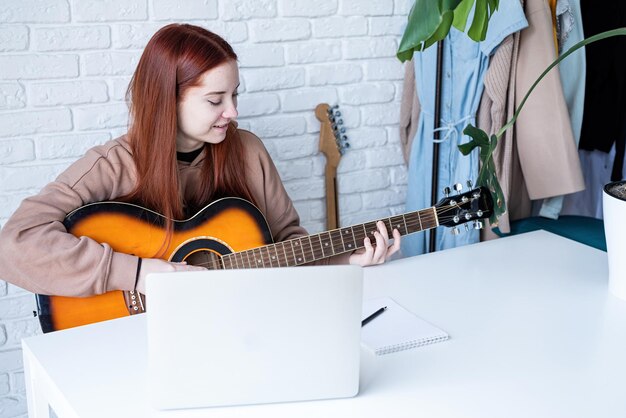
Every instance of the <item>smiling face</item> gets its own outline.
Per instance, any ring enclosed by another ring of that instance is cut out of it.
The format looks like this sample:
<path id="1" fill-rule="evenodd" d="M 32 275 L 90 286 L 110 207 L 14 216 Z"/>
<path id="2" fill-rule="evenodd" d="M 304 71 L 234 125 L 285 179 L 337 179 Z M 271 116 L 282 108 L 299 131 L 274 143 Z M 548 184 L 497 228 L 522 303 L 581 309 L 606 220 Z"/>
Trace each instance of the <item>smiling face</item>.
<path id="1" fill-rule="evenodd" d="M 188 88 L 180 99 L 177 105 L 178 125 L 178 131 L 176 141 L 176 149 L 180 152 L 188 152 L 198 149 L 205 143 L 217 144 L 225 139 L 229 122 L 237 118 L 237 89 L 239 85 L 239 73 L 236 61 L 230 60 L 204 73 L 201 77 L 198 85 Z"/>

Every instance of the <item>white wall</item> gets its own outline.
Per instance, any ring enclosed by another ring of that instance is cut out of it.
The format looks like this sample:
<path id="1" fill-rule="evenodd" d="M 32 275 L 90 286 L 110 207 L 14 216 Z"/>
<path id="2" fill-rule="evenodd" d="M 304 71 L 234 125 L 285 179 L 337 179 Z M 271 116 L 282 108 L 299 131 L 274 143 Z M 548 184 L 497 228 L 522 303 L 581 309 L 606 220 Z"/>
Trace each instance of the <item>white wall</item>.
<path id="1" fill-rule="evenodd" d="M 23 198 L 35 193 L 88 148 L 124 133 L 128 115 L 123 95 L 145 43 L 158 28 L 170 22 L 190 22 L 213 30 L 232 43 L 239 56 L 241 69 L 240 124 L 260 136 L 274 159 L 305 226 L 312 232 L 325 230 L 324 181 L 325 158 L 318 152 L 319 124 L 312 111 L 319 102 L 341 105 L 351 147 L 339 166 L 340 215 L 342 225 L 358 223 L 402 212 L 405 199 L 406 175 L 398 138 L 399 102 L 403 69 L 394 55 L 413 0 L 14 0 L 0 0 L 0 225 L 4 224 Z M 20 338 L 41 332 L 32 314 L 35 305 L 31 294 L 0 280 L 0 417 L 25 416 L 26 409 Z"/>

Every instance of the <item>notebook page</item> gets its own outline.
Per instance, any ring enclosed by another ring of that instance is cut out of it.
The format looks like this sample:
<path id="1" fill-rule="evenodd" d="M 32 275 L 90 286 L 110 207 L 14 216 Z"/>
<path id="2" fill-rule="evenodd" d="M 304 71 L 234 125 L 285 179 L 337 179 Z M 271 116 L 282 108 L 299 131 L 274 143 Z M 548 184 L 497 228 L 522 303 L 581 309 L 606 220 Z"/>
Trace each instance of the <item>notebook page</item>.
<path id="1" fill-rule="evenodd" d="M 399 351 L 446 340 L 450 337 L 446 332 L 420 318 L 397 303 L 389 297 L 381 297 L 364 301 L 362 315 L 362 320 L 383 306 L 387 306 L 386 311 L 362 327 L 361 342 L 378 355 Z"/>

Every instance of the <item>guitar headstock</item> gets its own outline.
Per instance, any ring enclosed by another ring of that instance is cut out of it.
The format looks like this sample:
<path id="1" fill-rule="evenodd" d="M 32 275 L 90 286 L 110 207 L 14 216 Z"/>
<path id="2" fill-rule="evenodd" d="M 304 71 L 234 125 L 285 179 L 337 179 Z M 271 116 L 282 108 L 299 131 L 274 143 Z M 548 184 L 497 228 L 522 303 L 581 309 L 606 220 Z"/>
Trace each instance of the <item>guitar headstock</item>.
<path id="1" fill-rule="evenodd" d="M 330 165 L 337 166 L 341 157 L 349 146 L 348 139 L 345 133 L 345 129 L 338 105 L 330 106 L 326 103 L 322 103 L 317 106 L 315 110 L 315 115 L 321 124 L 320 129 L 320 137 L 319 150 L 324 153 Z"/>
<path id="2" fill-rule="evenodd" d="M 474 229 L 482 229 L 483 225 L 482 219 L 489 218 L 493 210 L 493 200 L 491 194 L 487 188 L 483 187 L 476 188 L 465 193 L 461 193 L 462 185 L 457 183 L 454 188 L 458 194 L 450 195 L 450 188 L 444 190 L 445 197 L 440 200 L 435 206 L 440 225 L 448 227 L 452 227 L 452 231 L 455 235 L 459 233 L 457 226 L 462 224 L 466 224 L 466 229 L 470 229 L 468 223 L 472 223 Z"/>

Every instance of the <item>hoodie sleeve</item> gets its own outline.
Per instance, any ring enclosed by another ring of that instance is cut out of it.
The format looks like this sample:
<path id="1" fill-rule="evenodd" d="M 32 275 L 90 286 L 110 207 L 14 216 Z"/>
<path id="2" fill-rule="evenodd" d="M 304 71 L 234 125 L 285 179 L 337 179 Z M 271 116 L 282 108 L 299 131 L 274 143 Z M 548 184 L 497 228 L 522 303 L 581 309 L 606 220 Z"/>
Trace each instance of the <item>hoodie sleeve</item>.
<path id="1" fill-rule="evenodd" d="M 69 212 L 87 203 L 112 199 L 127 193 L 134 182 L 132 160 L 129 153 L 115 140 L 105 145 L 93 148 L 34 196 L 25 199 L 0 232 L 0 278 L 34 293 L 67 296 L 85 296 L 104 293 L 113 290 L 132 290 L 137 263 L 137 257 L 113 251 L 109 245 L 99 243 L 87 237 L 76 237 L 66 231 L 62 221 Z"/>

